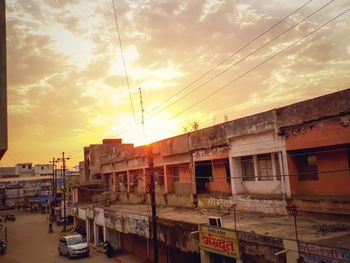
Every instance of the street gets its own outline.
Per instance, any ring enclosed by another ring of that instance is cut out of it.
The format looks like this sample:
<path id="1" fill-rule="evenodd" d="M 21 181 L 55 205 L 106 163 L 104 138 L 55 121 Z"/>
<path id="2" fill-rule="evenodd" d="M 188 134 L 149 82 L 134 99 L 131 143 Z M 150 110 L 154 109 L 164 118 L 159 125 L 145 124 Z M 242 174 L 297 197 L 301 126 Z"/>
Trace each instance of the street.
<path id="1" fill-rule="evenodd" d="M 0 256 L 0 263 L 39 263 L 37 262 L 53 263 L 70 262 L 70 260 L 62 256 L 58 256 L 57 249 L 58 240 L 60 235 L 61 227 L 54 226 L 54 233 L 48 233 L 48 226 L 47 215 L 43 214 L 26 212 L 16 212 L 16 222 L 7 222 L 8 234 L 8 245 L 6 254 L 4 256 Z M 103 254 L 97 252 L 93 249 L 91 249 L 90 258 L 73 259 L 73 262 L 79 262 L 83 263 L 94 262 L 112 262 L 113 260 L 109 259 Z M 5 213 L 3 211 L 0 215 Z"/>

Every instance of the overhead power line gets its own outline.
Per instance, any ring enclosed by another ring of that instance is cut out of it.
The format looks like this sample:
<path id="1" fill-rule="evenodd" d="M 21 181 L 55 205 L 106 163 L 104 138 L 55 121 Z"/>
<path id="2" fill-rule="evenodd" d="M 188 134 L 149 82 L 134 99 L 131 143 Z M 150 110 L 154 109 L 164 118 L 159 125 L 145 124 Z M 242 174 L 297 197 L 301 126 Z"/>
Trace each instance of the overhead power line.
<path id="1" fill-rule="evenodd" d="M 170 118 L 169 120 L 173 119 L 188 110 L 194 107 L 203 101 L 207 99 L 226 87 L 230 85 L 243 77 L 258 68 L 286 50 L 309 36 L 319 30 L 326 25 L 330 23 L 348 11 L 348 10 L 324 24 L 320 27 L 305 36 L 301 39 L 300 39 L 278 53 L 269 58 L 263 62 L 254 67 L 237 78 L 221 87 L 210 94 L 204 98 L 198 101 Z M 265 31 L 252 40 L 251 43 L 254 41 L 273 28 L 279 24 L 291 15 L 295 13 L 303 7 L 310 2 L 310 1 L 301 6 L 297 9 Z M 327 3 L 317 10 L 308 16 L 309 17 L 313 15 L 331 3 L 335 1 L 336 0 L 332 0 Z M 126 129 L 119 133 L 114 135 L 114 138 L 128 131 L 129 131 L 130 127 L 126 128 Z M 299 21 L 299 25 L 302 21 L 305 21 L 306 17 L 301 21 Z M 288 28 L 286 31 L 290 30 L 292 28 Z M 226 58 L 226 60 L 221 63 L 223 63 L 228 60 Z M 261 47 L 257 49 L 260 51 Z M 291 27 L 295 27 L 297 25 L 295 25 Z M 245 45 L 248 46 L 250 42 L 249 43 Z M 265 47 L 268 44 L 264 44 Z M 234 53 L 234 54 L 238 53 L 238 51 Z M 278 37 L 282 35 L 281 33 Z M 242 47 L 240 50 L 244 49 Z M 218 64 L 216 67 L 220 66 Z M 206 74 L 204 72 L 203 76 Z M 188 85 L 192 85 L 191 83 Z M 214 70 L 215 66 L 213 69 Z"/>
<path id="2" fill-rule="evenodd" d="M 350 10 L 349 8 L 327 22 L 318 27 L 317 28 L 298 40 L 294 42 L 293 43 L 267 59 L 253 67 L 233 80 L 222 86 L 211 93 L 205 97 L 199 100 L 190 106 L 179 112 L 168 120 L 174 119 L 176 117 L 182 114 L 188 110 L 194 107 L 217 93 L 227 87 L 239 80 L 253 71 L 259 68 L 277 56 L 281 54 L 288 49 L 294 46 L 308 37 L 318 31 L 338 18 L 342 16 Z"/>
<path id="3" fill-rule="evenodd" d="M 255 54 L 288 32 L 312 16 L 319 12 L 330 4 L 336 0 L 331 0 L 301 20 L 292 26 L 288 28 L 267 42 L 244 57 L 217 74 L 212 77 L 208 80 L 189 92 L 181 97 L 177 99 L 168 105 L 160 109 L 160 110 L 164 110 L 190 95 L 201 88 L 205 86 L 211 82 L 215 79 L 222 75 L 233 67 L 236 66 L 244 61 L 248 58 Z"/>
<path id="4" fill-rule="evenodd" d="M 121 39 L 121 36 L 119 28 L 117 15 L 115 5 L 114 0 L 112 0 L 114 15 L 115 21 L 118 34 L 118 38 L 120 47 L 124 70 L 126 83 L 128 88 L 129 96 L 130 101 L 132 109 L 134 121 L 136 124 L 136 117 L 133 103 L 130 86 L 126 66 L 124 54 L 123 47 Z"/>
<path id="5" fill-rule="evenodd" d="M 147 114 L 150 114 L 173 98 L 174 98 L 178 95 L 206 76 L 222 65 L 240 52 L 249 46 L 260 38 L 267 33 L 282 23 L 286 20 L 291 16 L 303 8 L 311 2 L 313 0 L 309 0 L 309 1 L 303 4 L 283 18 L 274 24 L 258 35 L 250 41 L 248 42 L 228 57 L 223 60 L 206 72 L 197 77 L 197 78 L 188 84 L 178 92 L 169 97 L 164 101 L 150 110 L 148 113 L 146 112 L 146 116 L 147 118 Z M 111 136 L 116 137 L 130 130 L 128 126 L 132 125 L 132 121 L 126 125 L 127 128 L 117 134 L 111 134 Z M 173 104 L 161 109 L 165 109 L 169 107 L 175 103 L 171 103 Z"/>
<path id="6" fill-rule="evenodd" d="M 335 17 L 318 27 L 303 37 L 297 40 L 290 45 L 280 51 L 247 71 L 242 74 L 233 80 L 227 83 L 214 91 L 205 97 L 199 100 L 193 104 L 174 115 L 169 118 L 168 117 L 168 121 L 174 119 L 185 112 L 192 108 L 211 97 L 220 91 L 236 82 L 241 79 L 245 76 L 259 68 L 277 56 L 281 54 L 287 50 L 288 49 L 294 46 L 308 37 L 313 34 L 317 32 L 324 27 L 343 15 L 349 11 L 349 9 L 347 9 Z M 336 0 L 333 0 L 328 2 L 308 16 L 309 17 L 313 15 L 331 3 L 335 1 Z M 127 129 L 123 132 L 118 134 L 117 136 L 128 131 L 130 129 Z M 295 27 L 296 25 L 292 26 Z M 302 20 L 305 21 L 305 19 Z M 266 46 L 266 44 L 263 45 Z"/>
<path id="7" fill-rule="evenodd" d="M 202 74 L 183 88 L 182 89 L 166 99 L 160 104 L 156 106 L 152 109 L 150 111 L 148 114 L 153 112 L 162 105 L 174 98 L 181 93 L 206 76 L 222 65 L 236 55 L 249 46 L 264 35 L 269 32 L 280 24 L 284 22 L 286 20 L 291 16 L 303 8 L 311 2 L 313 1 L 311 0 L 303 4 L 285 17 L 277 22 L 267 29 L 258 35 L 229 56 L 204 73 Z M 164 109 L 166 108 L 161 108 Z"/>

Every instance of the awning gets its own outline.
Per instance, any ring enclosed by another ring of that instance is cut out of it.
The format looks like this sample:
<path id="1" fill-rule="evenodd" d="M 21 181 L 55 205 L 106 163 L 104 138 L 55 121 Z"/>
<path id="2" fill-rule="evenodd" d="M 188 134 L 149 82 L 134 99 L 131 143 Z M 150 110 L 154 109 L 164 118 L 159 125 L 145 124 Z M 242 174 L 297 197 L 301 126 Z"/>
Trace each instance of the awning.
<path id="1" fill-rule="evenodd" d="M 34 203 L 46 203 L 50 201 L 51 200 L 51 196 L 39 196 L 37 197 L 29 197 L 28 200 L 29 202 Z"/>

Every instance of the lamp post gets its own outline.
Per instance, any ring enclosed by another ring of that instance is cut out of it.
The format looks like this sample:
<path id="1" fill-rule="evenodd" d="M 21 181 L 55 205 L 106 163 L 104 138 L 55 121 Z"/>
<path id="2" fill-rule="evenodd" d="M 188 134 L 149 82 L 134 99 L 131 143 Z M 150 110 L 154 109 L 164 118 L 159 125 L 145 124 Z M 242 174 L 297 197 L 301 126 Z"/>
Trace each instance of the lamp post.
<path id="1" fill-rule="evenodd" d="M 62 171 L 63 187 L 63 222 L 63 227 L 64 225 L 63 231 L 66 232 L 67 223 L 66 218 L 67 217 L 66 210 L 67 209 L 66 204 L 66 183 L 65 173 L 66 169 L 65 162 L 70 159 L 69 157 L 65 157 L 65 155 L 63 151 L 62 153 L 62 158 L 58 158 L 59 161 L 62 161 L 63 165 Z"/>

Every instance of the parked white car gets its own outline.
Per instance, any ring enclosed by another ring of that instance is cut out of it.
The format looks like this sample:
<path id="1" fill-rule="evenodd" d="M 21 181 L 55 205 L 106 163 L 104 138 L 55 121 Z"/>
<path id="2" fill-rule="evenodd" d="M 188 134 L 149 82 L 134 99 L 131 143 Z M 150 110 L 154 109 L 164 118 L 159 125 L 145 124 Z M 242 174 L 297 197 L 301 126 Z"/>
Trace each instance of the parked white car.
<path id="1" fill-rule="evenodd" d="M 89 256 L 90 249 L 89 248 L 88 244 L 84 238 L 80 235 L 67 235 L 69 236 L 64 236 L 60 238 L 58 246 L 58 251 L 60 255 L 64 255 L 70 258 L 78 257 Z"/>

